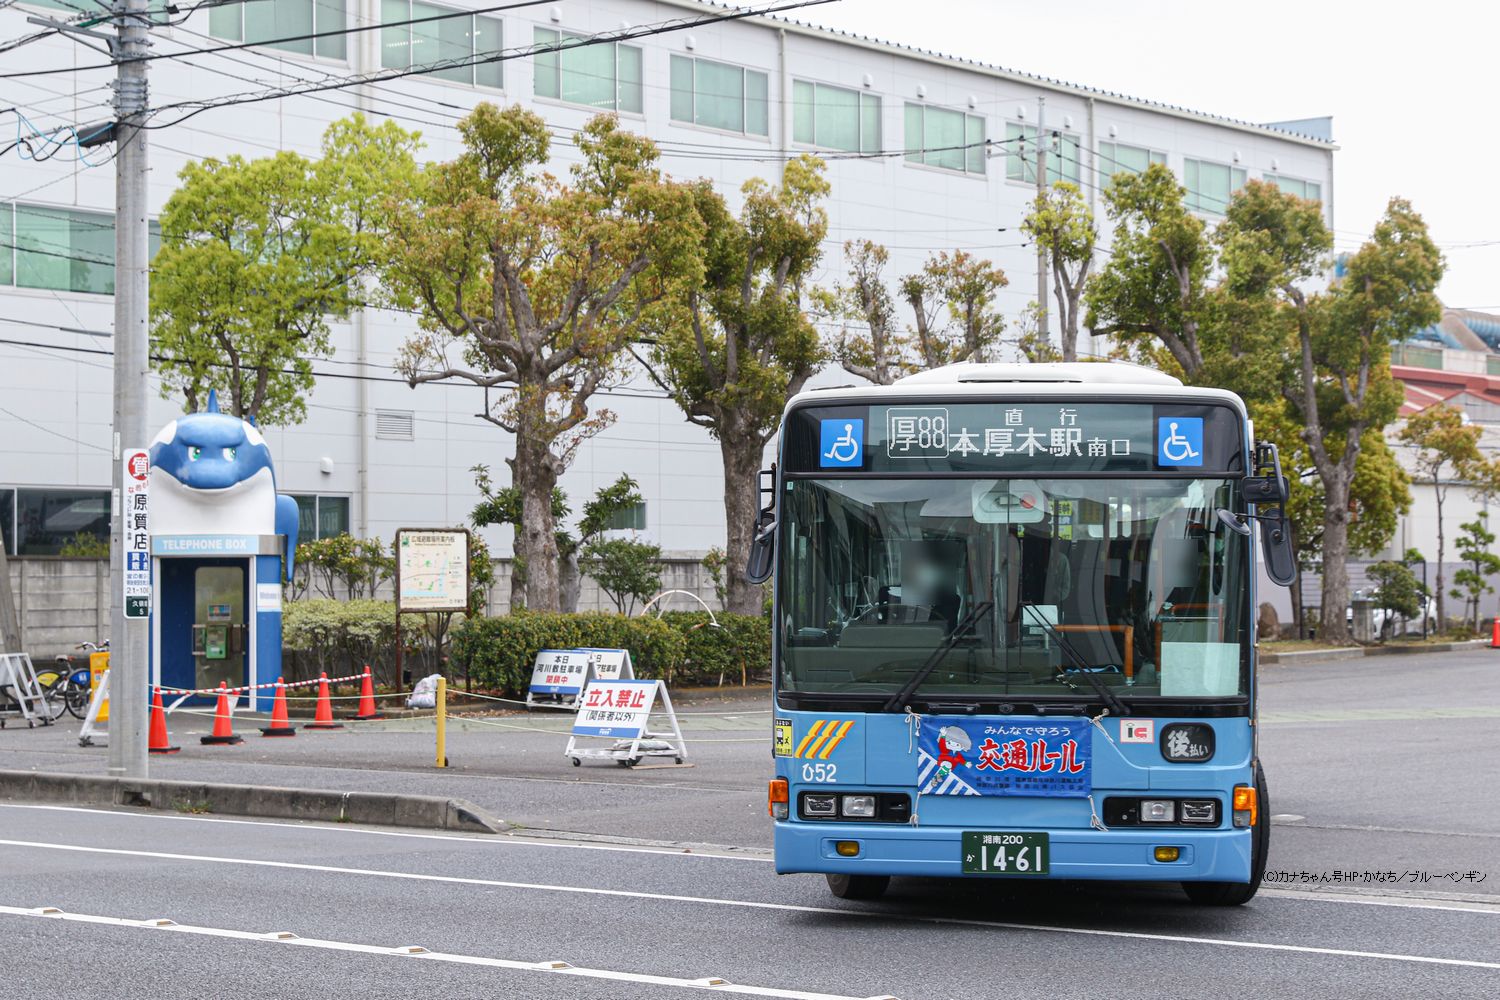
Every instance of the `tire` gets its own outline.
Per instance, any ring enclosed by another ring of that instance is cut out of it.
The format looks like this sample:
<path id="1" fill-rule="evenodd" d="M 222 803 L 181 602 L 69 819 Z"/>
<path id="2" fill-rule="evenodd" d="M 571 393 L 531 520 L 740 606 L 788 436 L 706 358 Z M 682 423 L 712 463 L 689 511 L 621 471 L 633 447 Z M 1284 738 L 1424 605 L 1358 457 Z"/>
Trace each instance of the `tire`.
<path id="1" fill-rule="evenodd" d="M 1245 904 L 1254 897 L 1264 876 L 1270 840 L 1270 812 L 1268 791 L 1263 771 L 1257 761 L 1255 772 L 1259 821 L 1252 833 L 1252 849 L 1250 879 L 1248 883 L 1226 882 L 1185 882 L 1180 884 L 1192 903 L 1205 906 L 1236 906 Z"/>
<path id="2" fill-rule="evenodd" d="M 845 874 L 827 874 L 825 877 L 831 893 L 838 898 L 852 900 L 872 900 L 880 898 L 889 888 L 890 876 L 849 875 Z"/>
<path id="3" fill-rule="evenodd" d="M 75 684 L 69 683 L 64 690 L 64 695 L 66 710 L 80 721 L 85 719 L 91 695 L 90 689 Z M 57 713 L 59 718 L 61 713 Z"/>

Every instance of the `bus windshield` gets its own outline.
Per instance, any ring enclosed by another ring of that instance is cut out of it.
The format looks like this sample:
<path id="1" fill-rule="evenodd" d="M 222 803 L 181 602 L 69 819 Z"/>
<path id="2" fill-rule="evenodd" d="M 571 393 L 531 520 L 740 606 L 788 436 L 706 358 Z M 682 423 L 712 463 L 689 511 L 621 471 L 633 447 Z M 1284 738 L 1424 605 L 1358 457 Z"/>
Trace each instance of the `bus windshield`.
<path id="1" fill-rule="evenodd" d="M 783 498 L 777 635 L 781 691 L 789 695 L 891 695 L 929 669 L 912 698 L 918 702 L 1097 701 L 1100 682 L 1123 703 L 1138 699 L 1241 699 L 1247 694 L 1250 539 L 1226 525 L 1219 511 L 1244 511 L 1236 478 L 854 478 L 789 479 Z"/>

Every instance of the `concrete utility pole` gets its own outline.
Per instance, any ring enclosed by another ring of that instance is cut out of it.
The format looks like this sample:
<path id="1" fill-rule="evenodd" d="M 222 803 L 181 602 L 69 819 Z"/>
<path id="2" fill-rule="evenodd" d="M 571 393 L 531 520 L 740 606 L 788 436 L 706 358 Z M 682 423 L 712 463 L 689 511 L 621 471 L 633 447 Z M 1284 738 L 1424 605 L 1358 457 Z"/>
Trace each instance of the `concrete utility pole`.
<path id="1" fill-rule="evenodd" d="M 1039 240 L 1037 246 L 1037 312 L 1038 334 L 1050 343 L 1050 334 L 1048 326 L 1048 257 L 1044 247 Z M 1045 98 L 1039 96 L 1036 132 L 1036 186 L 1038 199 L 1045 196 L 1047 189 L 1047 142 L 1045 128 Z"/>
<path id="2" fill-rule="evenodd" d="M 147 777 L 148 618 L 125 618 L 122 496 L 124 487 L 121 459 L 123 450 L 147 445 L 148 307 L 147 133 L 143 128 L 147 106 L 147 63 L 140 58 L 148 52 L 148 0 L 116 0 L 113 10 L 117 18 L 115 105 L 116 180 L 112 498 L 111 555 L 111 711 L 108 768 L 110 775 L 137 778 Z"/>

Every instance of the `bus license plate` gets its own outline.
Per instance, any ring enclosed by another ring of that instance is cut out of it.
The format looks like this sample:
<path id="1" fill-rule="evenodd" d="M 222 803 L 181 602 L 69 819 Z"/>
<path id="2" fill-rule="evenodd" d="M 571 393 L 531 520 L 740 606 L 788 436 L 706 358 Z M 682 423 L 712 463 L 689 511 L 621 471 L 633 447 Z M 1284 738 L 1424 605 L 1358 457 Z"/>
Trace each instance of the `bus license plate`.
<path id="1" fill-rule="evenodd" d="M 1045 875 L 1049 873 L 1049 837 L 1048 833 L 1020 832 L 966 832 L 962 834 L 962 872 L 966 874 Z"/>

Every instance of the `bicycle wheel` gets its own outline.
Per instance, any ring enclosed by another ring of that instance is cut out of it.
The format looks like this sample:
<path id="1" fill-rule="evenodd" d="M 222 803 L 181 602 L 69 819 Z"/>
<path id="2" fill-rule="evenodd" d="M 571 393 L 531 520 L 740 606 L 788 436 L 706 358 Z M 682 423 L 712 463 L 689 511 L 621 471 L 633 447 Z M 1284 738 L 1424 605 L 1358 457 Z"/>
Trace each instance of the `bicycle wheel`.
<path id="1" fill-rule="evenodd" d="M 43 697 L 46 715 L 51 721 L 60 718 L 66 709 L 65 693 L 66 677 L 51 671 L 38 672 L 37 679 Z"/>
<path id="2" fill-rule="evenodd" d="M 66 710 L 79 720 L 83 720 L 86 716 L 91 694 L 90 688 L 76 684 L 69 680 L 66 684 L 64 695 Z"/>

